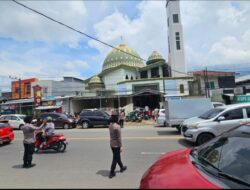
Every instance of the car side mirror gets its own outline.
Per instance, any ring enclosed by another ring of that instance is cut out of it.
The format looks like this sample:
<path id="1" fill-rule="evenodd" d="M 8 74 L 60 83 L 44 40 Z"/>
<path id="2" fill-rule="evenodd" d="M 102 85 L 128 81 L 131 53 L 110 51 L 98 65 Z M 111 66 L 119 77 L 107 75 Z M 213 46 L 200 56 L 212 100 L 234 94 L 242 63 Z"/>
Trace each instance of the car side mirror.
<path id="1" fill-rule="evenodd" d="M 225 117 L 223 116 L 221 116 L 217 118 L 217 120 L 218 122 L 226 120 L 225 119 Z"/>

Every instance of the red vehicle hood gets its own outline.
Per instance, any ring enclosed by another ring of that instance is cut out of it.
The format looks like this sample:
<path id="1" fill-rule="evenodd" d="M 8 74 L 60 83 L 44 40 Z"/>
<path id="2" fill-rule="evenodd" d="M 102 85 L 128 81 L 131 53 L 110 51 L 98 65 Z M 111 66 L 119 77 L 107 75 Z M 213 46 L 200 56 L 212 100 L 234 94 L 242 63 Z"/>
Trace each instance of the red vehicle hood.
<path id="1" fill-rule="evenodd" d="M 160 159 L 153 164 L 147 171 L 144 175 L 141 181 L 140 188 L 145 189 L 173 188 L 186 188 L 191 189 L 196 188 L 216 189 L 221 188 L 209 181 L 200 174 L 190 161 L 189 156 L 191 148 L 186 148 L 188 149 L 184 149 L 167 153 L 160 157 Z"/>

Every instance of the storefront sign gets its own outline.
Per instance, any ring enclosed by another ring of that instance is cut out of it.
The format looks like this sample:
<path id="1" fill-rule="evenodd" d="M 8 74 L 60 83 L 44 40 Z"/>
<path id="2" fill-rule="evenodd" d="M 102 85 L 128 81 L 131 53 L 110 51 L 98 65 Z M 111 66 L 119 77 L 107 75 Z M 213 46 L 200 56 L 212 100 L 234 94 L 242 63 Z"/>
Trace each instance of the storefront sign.
<path id="1" fill-rule="evenodd" d="M 234 102 L 237 103 L 250 102 L 250 96 L 235 96 L 234 98 Z"/>
<path id="2" fill-rule="evenodd" d="M 42 103 L 42 93 L 41 89 L 42 89 L 40 86 L 36 85 L 37 86 L 33 86 L 34 98 L 34 105 L 37 106 L 41 105 Z"/>

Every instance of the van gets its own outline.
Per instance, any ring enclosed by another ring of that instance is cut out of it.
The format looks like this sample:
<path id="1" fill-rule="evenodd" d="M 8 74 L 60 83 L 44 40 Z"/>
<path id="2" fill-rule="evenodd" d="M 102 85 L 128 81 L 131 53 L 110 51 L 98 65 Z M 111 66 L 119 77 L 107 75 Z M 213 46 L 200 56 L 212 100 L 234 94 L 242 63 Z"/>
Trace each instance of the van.
<path id="1" fill-rule="evenodd" d="M 181 125 L 181 132 L 185 139 L 192 142 L 196 143 L 198 145 L 202 144 L 219 135 L 235 127 L 240 124 L 250 122 L 250 103 L 240 103 L 242 104 L 237 104 L 221 106 L 212 109 L 197 117 L 193 117 L 185 120 Z"/>

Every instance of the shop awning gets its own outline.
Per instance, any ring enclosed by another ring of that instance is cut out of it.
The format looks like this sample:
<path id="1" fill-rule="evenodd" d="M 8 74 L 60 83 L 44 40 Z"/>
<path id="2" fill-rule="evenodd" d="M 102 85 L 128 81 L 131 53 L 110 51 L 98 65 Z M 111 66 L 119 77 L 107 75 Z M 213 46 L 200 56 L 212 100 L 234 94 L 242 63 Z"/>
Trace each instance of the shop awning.
<path id="1" fill-rule="evenodd" d="M 36 108 L 34 109 L 39 110 L 46 110 L 53 109 L 57 109 L 61 107 L 63 107 L 59 105 L 57 106 L 39 106 Z"/>

